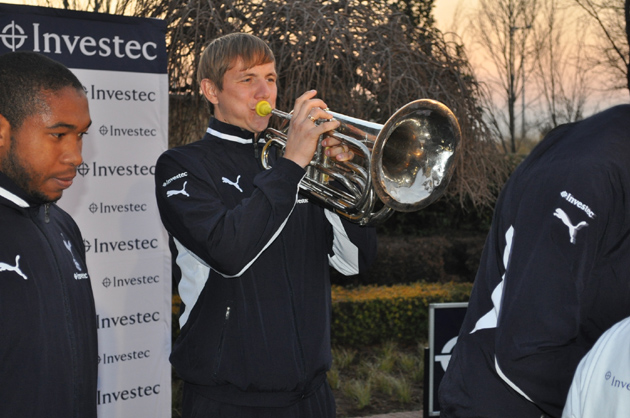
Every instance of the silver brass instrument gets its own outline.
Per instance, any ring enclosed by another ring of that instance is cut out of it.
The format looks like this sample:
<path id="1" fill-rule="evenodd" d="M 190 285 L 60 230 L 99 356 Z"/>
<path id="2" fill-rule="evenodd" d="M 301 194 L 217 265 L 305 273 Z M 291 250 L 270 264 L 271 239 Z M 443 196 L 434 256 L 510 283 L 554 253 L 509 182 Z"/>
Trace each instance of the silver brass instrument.
<path id="1" fill-rule="evenodd" d="M 453 173 L 455 152 L 462 137 L 457 119 L 450 109 L 438 101 L 427 99 L 420 99 L 409 103 L 399 109 L 382 125 L 327 111 L 341 122 L 339 128 L 325 134 L 338 139 L 356 155 L 351 161 L 340 162 L 325 156 L 320 142 L 300 186 L 306 194 L 320 201 L 351 221 L 364 225 L 379 223 L 388 218 L 394 211 L 411 212 L 424 208 L 439 198 L 443 193 Z M 262 165 L 269 170 L 269 151 L 271 146 L 276 146 L 283 151 L 286 145 L 287 133 L 269 127 L 265 132 L 266 144 L 262 153 Z M 291 120 L 291 114 L 271 108 L 268 102 L 262 101 L 255 107 L 259 116 L 266 116 L 270 113 L 287 120 Z"/>

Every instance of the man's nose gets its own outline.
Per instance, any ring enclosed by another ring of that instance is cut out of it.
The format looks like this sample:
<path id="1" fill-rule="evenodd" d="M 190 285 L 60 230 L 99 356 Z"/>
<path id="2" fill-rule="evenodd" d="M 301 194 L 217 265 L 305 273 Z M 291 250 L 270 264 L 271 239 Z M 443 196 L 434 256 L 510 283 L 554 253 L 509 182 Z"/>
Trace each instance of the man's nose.
<path id="1" fill-rule="evenodd" d="M 257 83 L 256 90 L 256 97 L 260 99 L 265 99 L 269 98 L 271 94 L 272 88 L 266 80 L 262 80 Z"/>
<path id="2" fill-rule="evenodd" d="M 62 162 L 76 167 L 82 163 L 82 139 L 79 138 L 75 141 L 68 141 L 68 143 L 64 150 L 62 157 Z"/>

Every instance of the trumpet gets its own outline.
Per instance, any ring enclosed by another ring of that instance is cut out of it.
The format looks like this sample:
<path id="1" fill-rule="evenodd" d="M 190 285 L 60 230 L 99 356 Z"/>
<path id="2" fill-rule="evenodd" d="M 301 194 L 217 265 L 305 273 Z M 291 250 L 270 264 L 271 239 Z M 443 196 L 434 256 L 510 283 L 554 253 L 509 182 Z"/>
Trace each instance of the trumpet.
<path id="1" fill-rule="evenodd" d="M 457 119 L 451 110 L 441 102 L 429 99 L 420 99 L 411 102 L 398 109 L 383 125 L 328 111 L 341 124 L 338 128 L 325 134 L 338 140 L 355 154 L 350 161 L 337 161 L 326 156 L 321 145 L 322 135 L 314 155 L 299 186 L 304 193 L 350 221 L 363 225 L 375 225 L 388 219 L 395 211 L 410 212 L 420 210 L 437 200 L 444 192 L 454 171 L 454 160 L 461 137 L 461 131 Z M 286 146 L 287 130 L 268 128 L 264 134 L 266 142 L 261 155 L 262 166 L 270 170 L 269 153 L 272 147 L 278 148 L 282 154 Z M 262 101 L 256 105 L 256 111 L 259 116 L 273 115 L 289 121 L 292 114 L 272 108 L 268 102 Z"/>

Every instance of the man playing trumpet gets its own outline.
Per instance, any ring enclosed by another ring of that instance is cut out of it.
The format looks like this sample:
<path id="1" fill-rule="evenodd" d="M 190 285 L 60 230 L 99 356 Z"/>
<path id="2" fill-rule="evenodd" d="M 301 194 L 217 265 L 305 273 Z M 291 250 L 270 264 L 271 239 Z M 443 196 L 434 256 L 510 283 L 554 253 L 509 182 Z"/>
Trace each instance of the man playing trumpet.
<path id="1" fill-rule="evenodd" d="M 210 104 L 213 115 L 203 140 L 167 151 L 158 160 L 156 171 L 156 195 L 162 220 L 172 239 L 174 271 L 183 305 L 180 319 L 181 333 L 173 348 L 170 360 L 184 382 L 183 417 L 287 417 L 335 417 L 335 403 L 325 375 L 331 364 L 330 335 L 331 304 L 329 265 L 346 275 L 357 274 L 365 270 L 377 253 L 374 228 L 357 226 L 299 195 L 299 185 L 312 158 L 321 135 L 338 127 L 326 110 L 327 106 L 312 89 L 297 99 L 289 127 L 285 152 L 268 171 L 263 168 L 259 157 L 264 143 L 260 135 L 267 127 L 270 116 L 263 117 L 256 115 L 255 106 L 264 99 L 274 107 L 277 93 L 275 59 L 268 45 L 254 35 L 235 33 L 215 39 L 204 51 L 198 72 L 202 92 Z M 330 157 L 344 162 L 354 156 L 334 138 L 324 138 L 322 143 Z"/>

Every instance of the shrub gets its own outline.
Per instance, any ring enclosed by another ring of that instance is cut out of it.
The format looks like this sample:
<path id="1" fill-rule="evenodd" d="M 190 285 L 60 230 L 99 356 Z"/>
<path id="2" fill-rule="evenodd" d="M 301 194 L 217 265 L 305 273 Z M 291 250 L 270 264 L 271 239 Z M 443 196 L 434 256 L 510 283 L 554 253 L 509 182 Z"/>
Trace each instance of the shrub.
<path id="1" fill-rule="evenodd" d="M 472 287 L 472 283 L 449 283 L 443 284 L 416 283 L 408 285 L 382 286 L 364 286 L 351 289 L 333 285 L 332 291 L 333 305 L 331 337 L 334 346 L 357 347 L 382 343 L 388 341 L 393 341 L 405 344 L 413 344 L 427 339 L 428 331 L 428 308 L 430 303 L 467 301 Z"/>
<path id="2" fill-rule="evenodd" d="M 473 282 L 475 277 L 485 242 L 486 234 L 460 234 L 428 236 L 395 236 L 379 235 L 377 258 L 366 273 L 350 277 L 344 276 L 331 269 L 331 283 L 338 285 L 388 285 L 416 283 L 420 281 L 444 283 L 453 281 L 462 282 Z"/>

